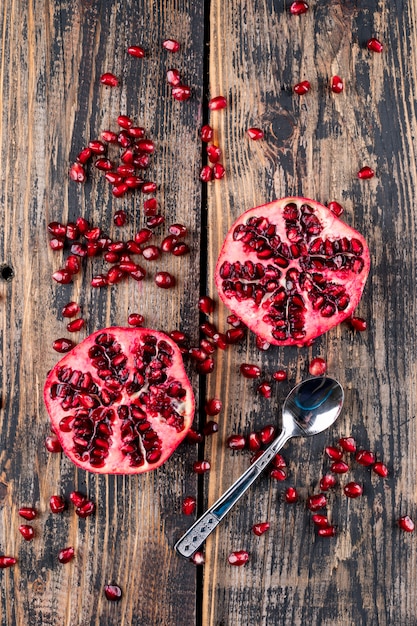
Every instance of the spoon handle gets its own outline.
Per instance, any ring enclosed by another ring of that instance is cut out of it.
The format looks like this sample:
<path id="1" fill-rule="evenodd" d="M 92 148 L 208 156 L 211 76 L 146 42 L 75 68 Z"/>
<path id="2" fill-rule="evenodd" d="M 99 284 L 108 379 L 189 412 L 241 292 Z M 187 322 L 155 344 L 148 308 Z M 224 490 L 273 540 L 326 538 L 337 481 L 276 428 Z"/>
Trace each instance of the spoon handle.
<path id="1" fill-rule="evenodd" d="M 177 552 L 184 557 L 191 557 L 213 531 L 234 505 L 247 490 L 291 436 L 284 429 L 279 436 L 273 441 L 255 463 L 248 468 L 226 491 L 189 529 L 174 546 Z"/>

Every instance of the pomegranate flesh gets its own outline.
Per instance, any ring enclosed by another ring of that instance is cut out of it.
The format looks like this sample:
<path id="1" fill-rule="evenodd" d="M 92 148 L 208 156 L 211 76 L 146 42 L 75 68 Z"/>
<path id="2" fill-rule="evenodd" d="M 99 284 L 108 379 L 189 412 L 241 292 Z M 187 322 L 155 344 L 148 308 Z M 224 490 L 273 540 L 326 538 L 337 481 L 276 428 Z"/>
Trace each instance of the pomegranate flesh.
<path id="1" fill-rule="evenodd" d="M 44 388 L 44 398 L 54 431 L 59 439 L 64 452 L 77 466 L 93 472 L 105 474 L 127 474 L 142 473 L 156 468 L 163 464 L 186 436 L 191 426 L 194 412 L 194 395 L 183 365 L 182 355 L 177 345 L 164 333 L 143 328 L 130 328 L 110 327 L 93 333 L 64 356 L 49 373 Z"/>
<path id="2" fill-rule="evenodd" d="M 226 237 L 216 265 L 215 282 L 221 299 L 261 340 L 277 345 L 305 345 L 351 316 L 361 297 L 370 267 L 370 257 L 368 247 L 363 236 L 338 218 L 325 206 L 315 201 L 299 197 L 288 197 L 248 210 L 235 222 Z"/>

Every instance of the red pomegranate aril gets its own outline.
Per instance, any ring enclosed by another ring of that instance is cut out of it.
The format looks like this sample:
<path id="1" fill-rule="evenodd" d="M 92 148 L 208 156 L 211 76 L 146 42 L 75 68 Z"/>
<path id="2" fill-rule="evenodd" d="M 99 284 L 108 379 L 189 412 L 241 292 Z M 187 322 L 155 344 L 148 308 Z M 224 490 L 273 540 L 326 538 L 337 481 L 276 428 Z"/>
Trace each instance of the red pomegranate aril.
<path id="1" fill-rule="evenodd" d="M 114 185 L 112 188 L 112 193 L 114 197 L 122 197 L 128 191 L 129 187 L 126 182 L 122 182 L 122 183 Z"/>
<path id="2" fill-rule="evenodd" d="M 328 446 L 324 449 L 328 457 L 333 460 L 338 461 L 342 459 L 343 451 L 339 448 L 335 446 Z"/>
<path id="3" fill-rule="evenodd" d="M 58 222 L 50 222 L 48 225 L 48 229 L 49 233 L 60 239 L 64 239 L 66 235 L 66 226 Z"/>
<path id="4" fill-rule="evenodd" d="M 83 165 L 87 163 L 91 158 L 92 154 L 92 152 L 90 148 L 86 147 L 87 148 L 82 149 L 78 155 L 77 157 L 77 161 Z"/>
<path id="5" fill-rule="evenodd" d="M 164 216 L 158 214 L 158 215 L 147 217 L 146 222 L 147 227 L 151 229 L 157 228 L 158 226 L 162 225 L 165 221 L 165 220 Z M 173 251 L 175 247 L 176 246 L 174 246 Z"/>
<path id="6" fill-rule="evenodd" d="M 210 355 L 214 353 L 216 351 L 217 347 L 214 343 L 207 339 L 204 338 L 200 340 L 199 345 L 201 349 L 206 355 Z"/>
<path id="7" fill-rule="evenodd" d="M 13 557 L 9 556 L 1 555 L 0 558 L 0 568 L 2 569 L 7 568 L 13 566 L 17 563 L 17 559 Z"/>
<path id="8" fill-rule="evenodd" d="M 75 554 L 74 548 L 72 547 L 67 547 L 60 551 L 58 555 L 58 559 L 60 563 L 65 564 L 69 562 L 74 558 Z"/>
<path id="9" fill-rule="evenodd" d="M 195 512 L 196 506 L 196 498 L 191 496 L 187 496 L 189 497 L 185 497 L 182 503 L 182 510 L 183 514 L 187 515 L 191 515 Z"/>
<path id="10" fill-rule="evenodd" d="M 109 584 L 104 586 L 104 593 L 107 600 L 114 602 L 116 601 L 120 601 L 122 597 L 122 590 L 118 585 L 114 584 Z"/>
<path id="11" fill-rule="evenodd" d="M 331 84 L 331 88 L 332 92 L 337 93 L 337 94 L 342 92 L 344 87 L 343 82 L 343 80 L 337 75 L 336 75 L 332 77 Z"/>
<path id="12" fill-rule="evenodd" d="M 109 72 L 105 72 L 107 73 L 102 74 L 100 78 L 100 82 L 105 85 L 107 86 L 114 87 L 118 86 L 119 81 L 117 77 L 113 74 Z"/>
<path id="13" fill-rule="evenodd" d="M 344 212 L 342 205 L 335 201 L 330 201 L 327 205 L 330 210 L 334 215 L 339 216 Z"/>
<path id="14" fill-rule="evenodd" d="M 353 329 L 359 332 L 364 332 L 367 328 L 367 324 L 366 320 L 360 317 L 354 316 L 352 316 L 348 321 Z"/>
<path id="15" fill-rule="evenodd" d="M 74 317 L 79 313 L 80 309 L 79 305 L 76 302 L 73 301 L 69 302 L 65 305 L 64 306 L 61 311 L 62 316 L 68 318 Z"/>
<path id="16" fill-rule="evenodd" d="M 57 514 L 61 513 L 65 510 L 66 505 L 65 501 L 63 497 L 59 495 L 54 495 L 50 497 L 49 505 L 52 513 Z"/>
<path id="17" fill-rule="evenodd" d="M 145 137 L 145 128 L 136 126 L 132 126 L 128 129 L 128 133 L 129 137 L 132 137 L 136 139 L 140 139 Z"/>
<path id="18" fill-rule="evenodd" d="M 142 253 L 143 256 L 146 260 L 151 261 L 157 260 L 160 256 L 160 249 L 158 246 L 154 245 L 150 245 L 143 248 Z"/>
<path id="19" fill-rule="evenodd" d="M 325 474 L 320 480 L 319 486 L 321 491 L 327 491 L 336 485 L 337 482 L 335 476 L 332 474 Z"/>
<path id="20" fill-rule="evenodd" d="M 213 359 L 211 358 L 206 358 L 204 361 L 198 364 L 197 368 L 200 374 L 209 374 L 213 372 L 214 370 L 214 366 L 215 364 Z"/>
<path id="21" fill-rule="evenodd" d="M 167 51 L 175 53 L 179 51 L 180 47 L 180 46 L 179 42 L 173 39 L 167 39 L 162 42 L 162 47 Z"/>
<path id="22" fill-rule="evenodd" d="M 144 139 L 139 139 L 136 143 L 136 148 L 141 152 L 143 152 L 147 154 L 151 154 L 155 151 L 155 146 L 154 142 L 150 139 L 142 138 Z"/>
<path id="23" fill-rule="evenodd" d="M 90 242 L 96 242 L 101 237 L 102 233 L 101 229 L 99 227 L 95 227 L 90 229 L 84 233 L 84 237 Z"/>
<path id="24" fill-rule="evenodd" d="M 212 169 L 214 179 L 218 180 L 222 179 L 225 175 L 225 170 L 224 166 L 220 163 L 215 163 Z"/>
<path id="25" fill-rule="evenodd" d="M 258 336 L 256 338 L 256 345 L 259 350 L 266 351 L 270 348 L 271 344 L 266 340 Z"/>
<path id="26" fill-rule="evenodd" d="M 245 378 L 252 379 L 259 378 L 261 375 L 261 371 L 260 369 L 257 365 L 244 363 L 240 365 L 240 372 Z"/>
<path id="27" fill-rule="evenodd" d="M 354 453 L 352 452 L 356 452 L 356 448 L 357 448 L 355 439 L 352 437 L 342 437 L 344 438 L 340 438 L 338 442 L 340 446 L 344 451 Z"/>
<path id="28" fill-rule="evenodd" d="M 168 253 L 172 252 L 173 248 L 176 243 L 178 243 L 178 238 L 173 235 L 167 235 L 162 241 L 160 245 L 162 251 Z"/>
<path id="29" fill-rule="evenodd" d="M 123 177 L 120 173 L 112 172 L 107 172 L 105 175 L 106 180 L 112 185 L 118 185 L 122 183 L 123 181 Z"/>
<path id="30" fill-rule="evenodd" d="M 255 452 L 259 450 L 260 450 L 262 443 L 261 438 L 258 432 L 253 431 L 249 433 L 247 440 L 248 440 L 248 447 L 250 451 Z"/>
<path id="31" fill-rule="evenodd" d="M 168 84 L 175 86 L 180 85 L 181 81 L 180 73 L 178 69 L 168 69 L 166 75 Z"/>
<path id="32" fill-rule="evenodd" d="M 286 471 L 283 469 L 279 468 L 275 468 L 270 471 L 270 474 L 271 478 L 276 479 L 274 480 L 282 481 L 286 480 L 287 476 Z"/>
<path id="33" fill-rule="evenodd" d="M 200 179 L 204 182 L 209 182 L 213 180 L 213 172 L 212 168 L 208 165 L 206 165 L 201 168 L 200 173 Z"/>
<path id="34" fill-rule="evenodd" d="M 67 328 L 68 332 L 77 332 L 81 330 L 84 326 L 86 321 L 82 318 L 78 318 L 74 320 L 73 320 L 67 324 Z"/>
<path id="35" fill-rule="evenodd" d="M 320 514 L 314 514 L 310 517 L 315 525 L 321 528 L 325 528 L 330 526 L 329 521 L 326 515 Z"/>
<path id="36" fill-rule="evenodd" d="M 212 141 L 214 134 L 213 128 L 209 125 L 207 124 L 202 126 L 200 133 L 200 137 L 202 141 L 207 143 L 211 141 Z"/>
<path id="37" fill-rule="evenodd" d="M 156 183 L 154 182 L 149 181 L 144 183 L 143 184 L 141 188 L 142 193 L 144 194 L 153 193 L 156 191 L 157 187 Z"/>
<path id="38" fill-rule="evenodd" d="M 384 478 L 388 476 L 388 469 L 385 464 L 379 461 L 377 463 L 376 461 L 372 467 L 372 470 L 378 475 Z"/>
<path id="39" fill-rule="evenodd" d="M 270 522 L 263 522 L 255 524 L 252 526 L 252 530 L 255 535 L 260 536 L 262 535 L 269 530 L 270 526 Z"/>
<path id="40" fill-rule="evenodd" d="M 219 414 L 221 412 L 223 404 L 221 400 L 217 398 L 212 398 L 208 400 L 207 400 L 205 404 L 205 411 L 207 415 L 211 416 L 215 416 Z"/>
<path id="41" fill-rule="evenodd" d="M 191 96 L 191 90 L 189 86 L 181 84 L 179 84 L 172 87 L 171 94 L 174 99 L 181 102 L 184 101 L 188 100 Z"/>
<path id="42" fill-rule="evenodd" d="M 374 170 L 370 167 L 368 166 L 364 166 L 358 171 L 357 176 L 359 179 L 363 179 L 364 180 L 373 178 L 375 174 Z"/>
<path id="43" fill-rule="evenodd" d="M 62 284 L 68 284 L 72 282 L 72 273 L 67 270 L 63 269 L 60 269 L 53 273 L 52 277 L 57 283 Z"/>
<path id="44" fill-rule="evenodd" d="M 132 45 L 127 48 L 127 50 L 128 54 L 132 56 L 137 58 L 141 58 L 145 57 L 146 53 L 144 49 L 140 46 L 136 45 Z"/>
<path id="45" fill-rule="evenodd" d="M 307 12 L 309 8 L 309 6 L 307 2 L 301 0 L 297 0 L 297 1 L 292 2 L 291 6 L 290 4 L 289 12 L 294 15 L 299 15 L 303 14 Z"/>
<path id="46" fill-rule="evenodd" d="M 184 237 L 187 235 L 187 227 L 183 225 L 178 223 L 173 223 L 175 224 L 170 225 L 168 231 L 169 229 L 170 235 L 171 234 L 179 238 Z"/>
<path id="47" fill-rule="evenodd" d="M 218 96 L 211 98 L 208 103 L 208 108 L 213 111 L 215 110 L 219 110 L 223 109 L 227 107 L 227 101 L 225 97 L 223 96 Z"/>
<path id="48" fill-rule="evenodd" d="M 312 359 L 309 365 L 309 373 L 313 376 L 324 376 L 327 370 L 327 365 L 326 360 L 320 357 L 317 357 Z"/>
<path id="49" fill-rule="evenodd" d="M 144 181 L 141 177 L 136 175 L 131 175 L 133 176 L 128 176 L 124 179 L 124 183 L 127 185 L 128 189 L 137 189 L 141 188 L 143 192 Z"/>
<path id="50" fill-rule="evenodd" d="M 273 458 L 271 462 L 271 463 L 275 468 L 279 469 L 283 469 L 287 467 L 287 464 L 284 457 L 281 454 L 277 453 Z"/>
<path id="51" fill-rule="evenodd" d="M 186 439 L 187 442 L 191 444 L 197 444 L 203 442 L 205 436 L 201 433 L 192 428 L 191 428 L 187 434 Z"/>
<path id="52" fill-rule="evenodd" d="M 201 296 L 198 302 L 198 307 L 200 311 L 201 312 L 207 315 L 209 315 L 213 313 L 215 308 L 215 303 L 213 299 L 211 297 L 207 296 Z"/>
<path id="53" fill-rule="evenodd" d="M 81 268 L 80 258 L 76 255 L 69 255 L 65 261 L 65 270 L 71 274 L 73 275 L 78 274 Z"/>
<path id="54" fill-rule="evenodd" d="M 33 520 L 37 515 L 37 511 L 32 507 L 21 507 L 18 512 L 19 515 L 25 519 L 29 521 Z"/>
<path id="55" fill-rule="evenodd" d="M 151 216 L 156 214 L 158 209 L 158 203 L 156 198 L 150 198 L 145 201 L 143 205 L 144 213 L 147 216 Z"/>
<path id="56" fill-rule="evenodd" d="M 65 353 L 70 351 L 75 345 L 75 344 L 72 340 L 65 338 L 61 338 L 56 340 L 55 340 L 52 345 L 53 349 L 59 353 Z"/>
<path id="57" fill-rule="evenodd" d="M 218 331 L 215 325 L 209 322 L 205 322 L 200 325 L 200 329 L 202 333 L 206 336 L 210 338 L 213 338 L 217 333 L 218 335 Z"/>
<path id="58" fill-rule="evenodd" d="M 373 453 L 371 451 L 367 450 L 358 450 L 355 455 L 355 458 L 356 462 L 362 465 L 367 467 L 373 465 L 375 462 L 375 457 Z"/>
<path id="59" fill-rule="evenodd" d="M 284 370 L 278 370 L 274 372 L 272 376 L 275 381 L 281 382 L 286 381 L 288 377 L 287 372 Z"/>
<path id="60" fill-rule="evenodd" d="M 267 445 L 272 442 L 275 436 L 276 430 L 275 426 L 271 425 L 266 425 L 266 426 L 262 428 L 259 432 L 259 436 L 261 441 L 263 445 Z"/>
<path id="61" fill-rule="evenodd" d="M 227 317 L 227 323 L 236 328 L 244 327 L 243 323 L 241 321 L 236 315 L 232 314 Z"/>
<path id="62" fill-rule="evenodd" d="M 309 81 L 305 80 L 299 83 L 295 84 L 293 88 L 294 92 L 298 95 L 303 95 L 307 93 L 310 90 L 311 86 Z"/>
<path id="63" fill-rule="evenodd" d="M 412 519 L 407 515 L 403 516 L 398 519 L 398 526 L 404 531 L 409 532 L 413 532 L 415 528 L 415 525 Z"/>
<path id="64" fill-rule="evenodd" d="M 247 551 L 243 550 L 238 550 L 240 551 L 235 551 L 229 554 L 228 559 L 229 564 L 235 566 L 241 566 L 245 565 L 248 561 L 249 559 L 249 555 Z"/>
<path id="65" fill-rule="evenodd" d="M 383 49 L 383 45 L 378 39 L 374 38 L 370 38 L 367 42 L 367 48 L 371 51 L 378 53 L 382 53 Z"/>
<path id="66" fill-rule="evenodd" d="M 227 344 L 231 345 L 236 344 L 242 341 L 246 336 L 246 332 L 244 328 L 234 328 L 226 331 L 226 338 Z"/>
<path id="67" fill-rule="evenodd" d="M 151 229 L 146 228 L 142 228 L 135 234 L 134 239 L 137 244 L 142 244 L 147 242 L 151 238 L 153 234 Z"/>
<path id="68" fill-rule="evenodd" d="M 25 524 L 23 524 L 19 526 L 19 531 L 23 537 L 26 541 L 30 541 L 34 538 L 35 534 L 34 530 L 32 526 Z"/>
<path id="69" fill-rule="evenodd" d="M 353 481 L 351 481 L 344 486 L 343 490 L 346 496 L 350 498 L 356 498 L 362 495 L 363 493 L 363 487 L 359 484 Z"/>
<path id="70" fill-rule="evenodd" d="M 252 127 L 246 130 L 247 134 L 250 139 L 256 141 L 264 138 L 264 133 L 260 128 Z"/>
<path id="71" fill-rule="evenodd" d="M 193 471 L 198 474 L 202 474 L 207 472 L 211 469 L 210 462 L 206 460 L 201 460 L 203 461 L 198 461 L 194 462 L 193 467 Z"/>
<path id="72" fill-rule="evenodd" d="M 108 285 L 108 281 L 106 276 L 102 275 L 97 275 L 92 278 L 91 283 L 90 283 L 92 287 L 97 288 L 103 287 Z"/>
<path id="73" fill-rule="evenodd" d="M 164 289 L 168 289 L 174 287 L 176 283 L 176 278 L 168 272 L 160 271 L 155 274 L 154 281 L 157 286 Z"/>
<path id="74" fill-rule="evenodd" d="M 117 118 L 117 122 L 120 127 L 124 129 L 128 129 L 132 127 L 133 125 L 133 121 L 129 116 L 125 115 L 119 115 Z"/>
<path id="75" fill-rule="evenodd" d="M 330 525 L 325 527 L 321 528 L 318 529 L 317 534 L 322 537 L 332 537 L 336 535 L 336 528 L 334 525 Z"/>
<path id="76" fill-rule="evenodd" d="M 140 255 L 142 254 L 142 250 L 139 244 L 138 244 L 133 240 L 128 240 L 126 243 L 126 249 L 128 253 Z"/>
<path id="77" fill-rule="evenodd" d="M 288 503 L 293 503 L 297 502 L 299 498 L 297 490 L 293 487 L 288 487 L 285 492 L 285 501 Z"/>
<path id="78" fill-rule="evenodd" d="M 49 244 L 52 250 L 56 251 L 58 250 L 62 250 L 64 247 L 64 241 L 63 239 L 53 238 L 49 241 Z"/>
<path id="79" fill-rule="evenodd" d="M 228 343 L 226 335 L 223 333 L 215 333 L 212 338 L 214 345 L 222 350 L 226 350 L 228 347 Z"/>
<path id="80" fill-rule="evenodd" d="M 105 158 L 99 158 L 95 161 L 94 166 L 99 170 L 108 172 L 108 171 L 112 170 L 113 166 L 113 164 L 109 159 Z"/>
<path id="81" fill-rule="evenodd" d="M 209 436 L 214 434 L 218 432 L 219 428 L 218 423 L 213 420 L 208 420 L 210 421 L 207 421 L 203 428 L 203 432 L 204 436 Z"/>
<path id="82" fill-rule="evenodd" d="M 90 516 L 95 513 L 96 507 L 95 503 L 91 501 L 87 500 L 79 506 L 78 507 L 77 506 L 75 511 L 77 515 L 81 518 L 85 518 Z"/>
<path id="83" fill-rule="evenodd" d="M 70 179 L 74 181 L 79 183 L 83 183 L 85 182 L 87 177 L 86 174 L 85 170 L 81 164 L 79 163 L 76 163 L 72 164 L 69 171 L 69 175 Z"/>
<path id="84" fill-rule="evenodd" d="M 232 435 L 228 437 L 226 442 L 228 447 L 233 450 L 243 450 L 246 446 L 246 440 L 244 436 L 236 434 L 237 435 Z"/>
<path id="85" fill-rule="evenodd" d="M 125 272 L 121 270 L 121 268 L 117 265 L 113 265 L 108 271 L 106 277 L 108 285 L 109 284 L 117 284 L 121 282 L 125 277 Z"/>
<path id="86" fill-rule="evenodd" d="M 126 211 L 122 210 L 117 210 L 119 211 L 116 211 L 113 217 L 113 221 L 116 227 L 121 227 L 125 225 L 127 220 L 127 216 Z"/>
<path id="87" fill-rule="evenodd" d="M 107 146 L 102 141 L 98 140 L 91 140 L 88 145 L 88 146 L 93 153 L 99 155 L 104 155 L 107 151 Z"/>
<path id="88" fill-rule="evenodd" d="M 203 552 L 201 551 L 196 551 L 192 556 L 190 559 L 191 562 L 198 566 L 199 565 L 203 565 L 205 562 L 205 557 Z"/>
<path id="89" fill-rule="evenodd" d="M 50 435 L 52 436 L 47 436 L 45 439 L 45 447 L 49 453 L 58 453 L 62 452 L 62 447 L 56 435 Z"/>
<path id="90" fill-rule="evenodd" d="M 206 150 L 208 158 L 211 163 L 216 163 L 218 162 L 220 158 L 222 153 L 221 148 L 213 144 L 209 144 Z"/>
<path id="91" fill-rule="evenodd" d="M 317 494 L 315 495 L 309 496 L 307 500 L 307 507 L 312 511 L 316 511 L 326 507 L 327 505 L 327 499 L 325 495 L 323 494 Z"/>
<path id="92" fill-rule="evenodd" d="M 266 381 L 263 381 L 257 388 L 257 392 L 265 398 L 267 399 L 271 398 L 272 393 L 272 389 L 271 384 Z"/>
<path id="93" fill-rule="evenodd" d="M 137 313 L 133 313 L 128 316 L 128 323 L 130 326 L 139 327 L 143 325 L 144 321 L 144 317 L 140 314 Z"/>
<path id="94" fill-rule="evenodd" d="M 188 352 L 191 358 L 195 361 L 199 363 L 203 362 L 207 359 L 208 355 L 208 354 L 205 350 L 201 348 L 191 347 Z"/>
<path id="95" fill-rule="evenodd" d="M 74 491 L 70 493 L 70 499 L 74 506 L 78 508 L 79 507 L 86 503 L 88 499 L 85 495 L 78 491 Z"/>
<path id="96" fill-rule="evenodd" d="M 101 137 L 104 142 L 109 143 L 117 143 L 118 137 L 117 133 L 114 132 L 109 130 L 105 130 L 101 132 Z"/>
<path id="97" fill-rule="evenodd" d="M 348 472 L 350 468 L 349 468 L 348 464 L 343 461 L 335 461 L 331 464 L 330 469 L 333 473 L 340 474 L 346 473 Z"/>

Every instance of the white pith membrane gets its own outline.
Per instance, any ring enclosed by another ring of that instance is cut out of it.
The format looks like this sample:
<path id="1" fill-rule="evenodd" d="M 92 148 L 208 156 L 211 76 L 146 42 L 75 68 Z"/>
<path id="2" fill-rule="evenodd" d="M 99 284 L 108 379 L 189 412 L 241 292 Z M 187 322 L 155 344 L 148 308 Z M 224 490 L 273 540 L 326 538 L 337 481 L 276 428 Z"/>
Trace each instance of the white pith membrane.
<path id="1" fill-rule="evenodd" d="M 360 300 L 370 267 L 369 249 L 362 235 L 335 216 L 327 207 L 306 198 L 289 197 L 246 211 L 234 224 L 227 235 L 217 262 L 215 277 L 220 298 L 250 329 L 267 342 L 277 345 L 304 345 L 350 316 Z"/>
<path id="2" fill-rule="evenodd" d="M 165 462 L 189 431 L 194 413 L 194 396 L 183 366 L 182 355 L 174 342 L 162 333 L 142 328 L 114 328 L 97 331 L 64 356 L 48 375 L 44 391 L 44 399 L 55 431 L 65 452 L 76 465 L 96 473 L 140 473 L 154 469 Z"/>

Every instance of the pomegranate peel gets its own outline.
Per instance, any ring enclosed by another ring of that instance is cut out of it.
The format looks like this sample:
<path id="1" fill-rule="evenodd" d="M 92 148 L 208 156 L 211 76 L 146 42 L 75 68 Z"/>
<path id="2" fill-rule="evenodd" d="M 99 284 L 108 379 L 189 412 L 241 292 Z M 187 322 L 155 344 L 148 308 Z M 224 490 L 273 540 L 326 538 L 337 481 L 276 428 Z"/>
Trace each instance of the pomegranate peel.
<path id="1" fill-rule="evenodd" d="M 193 418 L 195 404 L 192 388 L 184 368 L 181 352 L 173 340 L 162 332 L 143 328 L 110 327 L 93 333 L 64 356 L 48 374 L 44 389 L 44 400 L 55 432 L 66 455 L 80 468 L 101 474 L 128 474 L 141 473 L 155 469 L 166 461 L 189 432 Z"/>
<path id="2" fill-rule="evenodd" d="M 313 200 L 301 197 L 288 197 L 248 210 L 237 219 L 226 236 L 216 265 L 215 280 L 220 297 L 230 310 L 263 341 L 277 345 L 310 345 L 313 340 L 351 316 L 361 297 L 370 268 L 370 257 L 367 244 L 363 236 L 341 220 L 325 206 Z"/>

